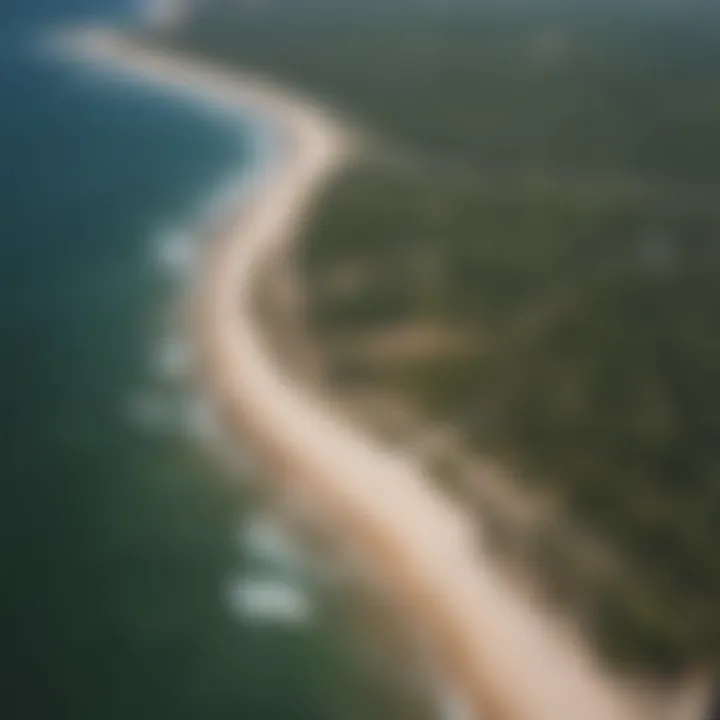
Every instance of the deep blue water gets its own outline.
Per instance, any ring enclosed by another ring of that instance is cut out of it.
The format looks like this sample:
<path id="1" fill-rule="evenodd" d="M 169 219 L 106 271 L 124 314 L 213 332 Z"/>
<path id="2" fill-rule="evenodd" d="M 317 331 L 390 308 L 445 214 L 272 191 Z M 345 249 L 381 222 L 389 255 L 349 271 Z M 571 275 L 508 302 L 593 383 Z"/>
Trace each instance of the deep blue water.
<path id="1" fill-rule="evenodd" d="M 213 189 L 235 175 L 251 155 L 256 131 L 201 107 L 130 84 L 109 83 L 102 75 L 39 53 L 34 37 L 46 24 L 91 18 L 126 22 L 132 15 L 132 5 L 116 0 L 5 1 L 0 10 L 0 380 L 2 400 L 2 455 L 0 467 L 0 528 L 4 560 L 0 603 L 3 692 L 0 718 L 89 720 L 183 718 L 345 718 L 360 699 L 373 704 L 382 693 L 359 684 L 340 640 L 323 619 L 295 627 L 244 622 L 230 610 L 224 592 L 227 581 L 264 562 L 236 540 L 238 531 L 254 508 L 185 431 L 195 406 L 186 389 L 156 375 L 153 364 L 160 341 L 171 329 L 167 320 L 175 282 L 157 261 L 160 240 L 170 232 L 192 233 Z M 385 717 L 378 703 L 367 717 Z"/>

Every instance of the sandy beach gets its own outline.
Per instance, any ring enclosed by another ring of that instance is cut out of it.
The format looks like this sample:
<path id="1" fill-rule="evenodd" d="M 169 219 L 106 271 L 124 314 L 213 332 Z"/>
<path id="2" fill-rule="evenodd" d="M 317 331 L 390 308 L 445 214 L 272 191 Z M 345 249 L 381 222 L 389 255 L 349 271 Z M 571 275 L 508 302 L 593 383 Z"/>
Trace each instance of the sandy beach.
<path id="1" fill-rule="evenodd" d="M 84 31 L 71 39 L 73 53 L 211 102 L 254 118 L 271 127 L 280 142 L 277 158 L 257 175 L 232 218 L 227 218 L 204 252 L 198 280 L 195 331 L 202 362 L 202 377 L 226 426 L 252 448 L 289 496 L 296 494 L 318 504 L 365 553 L 404 609 L 408 618 L 429 642 L 434 659 L 468 705 L 463 717 L 497 720 L 637 720 L 645 717 L 634 701 L 634 693 L 612 679 L 562 621 L 540 607 L 511 584 L 486 553 L 469 519 L 440 492 L 416 463 L 385 448 L 339 417 L 330 404 L 284 374 L 269 350 L 253 309 L 256 281 L 264 264 L 296 237 L 296 231 L 324 187 L 355 152 L 352 139 L 327 111 L 255 77 L 227 72 L 195 61 L 142 49 L 107 31 Z"/>

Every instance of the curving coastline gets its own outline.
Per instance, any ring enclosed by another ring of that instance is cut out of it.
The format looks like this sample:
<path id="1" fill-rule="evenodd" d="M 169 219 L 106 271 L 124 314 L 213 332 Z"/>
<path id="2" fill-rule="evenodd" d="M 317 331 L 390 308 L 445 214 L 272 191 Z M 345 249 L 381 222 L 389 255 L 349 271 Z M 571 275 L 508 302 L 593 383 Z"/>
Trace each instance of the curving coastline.
<path id="1" fill-rule="evenodd" d="M 642 717 L 624 688 L 612 681 L 559 621 L 544 612 L 508 583 L 483 551 L 462 512 L 450 504 L 418 467 L 359 433 L 334 414 L 330 406 L 278 370 L 253 310 L 255 282 L 265 262 L 290 241 L 321 189 L 353 154 L 353 140 L 326 112 L 285 91 L 249 76 L 222 71 L 197 61 L 142 48 L 111 32 L 92 30 L 75 33 L 68 43 L 74 55 L 108 63 L 146 79 L 255 117 L 274 128 L 281 141 L 281 154 L 249 184 L 238 213 L 221 228 L 204 253 L 196 294 L 194 331 L 202 362 L 202 378 L 228 428 L 250 443 L 286 491 L 309 496 L 365 549 L 379 575 L 389 585 L 414 625 L 423 629 L 440 664 L 467 700 L 467 717 L 494 720 L 633 720 Z"/>

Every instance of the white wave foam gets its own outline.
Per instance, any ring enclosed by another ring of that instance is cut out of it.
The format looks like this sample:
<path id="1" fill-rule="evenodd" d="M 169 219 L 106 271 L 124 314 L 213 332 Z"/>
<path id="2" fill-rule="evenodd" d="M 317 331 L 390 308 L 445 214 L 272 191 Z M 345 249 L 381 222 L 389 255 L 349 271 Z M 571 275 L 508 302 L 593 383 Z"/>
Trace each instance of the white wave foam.
<path id="1" fill-rule="evenodd" d="M 243 619 L 251 622 L 293 625 L 307 625 L 314 619 L 315 608 L 310 596 L 300 588 L 287 582 L 260 578 L 240 577 L 231 580 L 228 586 L 227 598 L 232 609 Z"/>
<path id="2" fill-rule="evenodd" d="M 189 235 L 178 230 L 163 230 L 157 237 L 154 244 L 154 254 L 156 262 L 165 270 L 175 275 L 186 275 L 195 264 L 197 251 L 196 247 Z"/>
<path id="3" fill-rule="evenodd" d="M 208 199 L 204 204 L 200 214 L 200 224 L 204 227 L 213 225 L 217 222 L 226 218 L 241 208 L 253 180 L 251 175 L 243 171 L 218 184 Z"/>
<path id="4" fill-rule="evenodd" d="M 305 561 L 302 555 L 296 548 L 289 534 L 276 522 L 266 516 L 256 516 L 245 522 L 241 528 L 240 541 L 243 547 L 258 561 L 272 566 L 277 570 L 281 570 L 294 575 L 305 566 Z"/>
<path id="5" fill-rule="evenodd" d="M 185 339 L 177 336 L 169 336 L 160 341 L 156 349 L 153 359 L 153 366 L 158 375 L 163 378 L 174 379 L 179 379 L 188 375 L 192 365 L 192 355 L 190 347 Z"/>
<path id="6" fill-rule="evenodd" d="M 220 218 L 224 218 L 240 209 L 254 186 L 262 181 L 263 173 L 271 167 L 273 156 L 277 144 L 273 134 L 268 132 L 262 125 L 254 124 L 251 131 L 241 135 L 244 143 L 249 136 L 250 142 L 247 148 L 247 155 L 241 167 L 216 185 L 209 198 L 204 204 L 200 214 L 202 226 L 214 223 Z"/>

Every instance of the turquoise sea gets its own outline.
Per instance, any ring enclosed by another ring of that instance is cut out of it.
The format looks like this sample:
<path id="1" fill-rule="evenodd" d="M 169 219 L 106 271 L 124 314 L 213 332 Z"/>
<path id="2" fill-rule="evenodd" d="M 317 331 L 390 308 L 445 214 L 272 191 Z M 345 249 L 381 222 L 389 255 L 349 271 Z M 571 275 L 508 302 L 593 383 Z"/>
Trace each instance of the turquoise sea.
<path id="1" fill-rule="evenodd" d="M 288 544 L 262 516 L 237 473 L 228 474 L 198 439 L 208 427 L 206 412 L 186 383 L 177 380 L 189 357 L 173 318 L 178 296 L 188 283 L 208 204 L 257 157 L 258 129 L 191 102 L 129 82 L 111 82 L 102 73 L 56 59 L 41 50 L 36 38 L 51 24 L 93 19 L 119 23 L 132 21 L 133 6 L 120 0 L 11 3 L 0 9 L 0 381 L 3 411 L 0 516 L 4 562 L 0 607 L 4 690 L 0 704 L 0 718 L 11 719 L 133 720 L 171 718 L 243 719 L 400 718 L 406 712 L 390 684 L 366 673 L 341 627 L 349 625 L 342 613 L 324 612 L 324 595 L 311 576 L 287 565 Z M 263 607 L 280 602 L 275 617 L 253 611 L 253 599 Z"/>

